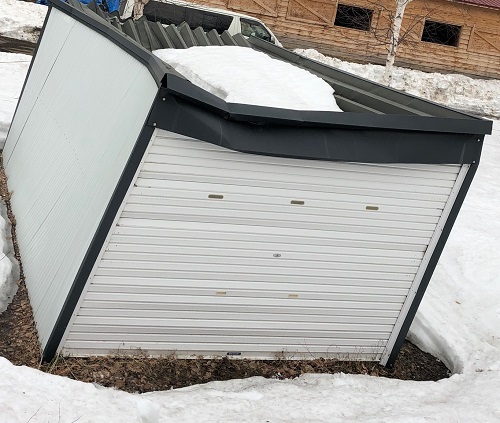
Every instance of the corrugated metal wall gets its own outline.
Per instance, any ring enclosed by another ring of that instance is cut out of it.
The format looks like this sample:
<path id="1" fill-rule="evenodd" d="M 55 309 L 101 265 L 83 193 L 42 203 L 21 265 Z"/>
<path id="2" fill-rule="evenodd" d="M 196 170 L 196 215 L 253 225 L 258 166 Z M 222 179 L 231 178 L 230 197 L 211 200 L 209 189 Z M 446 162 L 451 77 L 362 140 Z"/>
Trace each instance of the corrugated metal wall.
<path id="1" fill-rule="evenodd" d="M 20 103 L 6 142 L 4 157 L 9 187 L 13 191 L 12 204 L 17 220 L 17 233 L 27 285 L 42 346 L 48 339 L 81 263 L 145 120 L 157 90 L 157 85 L 147 69 L 124 51 L 96 32 L 77 22 L 53 8 Z"/>
<path id="2" fill-rule="evenodd" d="M 181 356 L 238 353 L 245 357 L 270 358 L 283 355 L 289 358 L 321 356 L 380 359 L 433 236 L 460 170 L 460 166 L 436 165 L 376 165 L 299 160 L 243 154 L 160 130 L 133 187 L 86 295 L 67 335 L 63 351 L 76 354 L 99 353 L 140 348 L 154 354 L 174 351 Z"/>

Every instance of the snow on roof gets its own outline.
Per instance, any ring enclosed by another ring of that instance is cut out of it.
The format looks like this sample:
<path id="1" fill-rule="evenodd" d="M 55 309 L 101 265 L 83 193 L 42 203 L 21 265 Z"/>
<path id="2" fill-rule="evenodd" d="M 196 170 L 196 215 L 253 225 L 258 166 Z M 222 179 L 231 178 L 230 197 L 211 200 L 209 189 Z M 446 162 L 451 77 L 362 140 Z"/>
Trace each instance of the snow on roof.
<path id="1" fill-rule="evenodd" d="M 493 8 L 500 9 L 500 0 L 456 0 L 459 1 L 457 2 L 470 4 L 480 6 Z"/>
<path id="2" fill-rule="evenodd" d="M 168 64 L 194 84 L 217 96 L 229 103 L 239 103 L 295 110 L 342 111 L 338 106 L 333 95 L 334 91 L 332 87 L 320 78 L 304 70 L 287 63 L 273 59 L 265 54 L 249 48 L 225 46 L 208 46 L 185 49 L 169 49 L 157 50 L 153 53 Z"/>

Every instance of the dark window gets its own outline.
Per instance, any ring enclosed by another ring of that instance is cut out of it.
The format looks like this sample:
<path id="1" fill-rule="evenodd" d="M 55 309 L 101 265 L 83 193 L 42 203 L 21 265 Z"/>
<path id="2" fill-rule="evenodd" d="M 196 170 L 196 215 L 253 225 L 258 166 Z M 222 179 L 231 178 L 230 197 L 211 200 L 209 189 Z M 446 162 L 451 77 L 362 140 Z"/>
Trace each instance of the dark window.
<path id="1" fill-rule="evenodd" d="M 367 31 L 370 29 L 373 12 L 373 10 L 368 9 L 364 8 L 340 4 L 338 4 L 334 25 L 344 27 Z"/>
<path id="2" fill-rule="evenodd" d="M 454 46 L 458 45 L 461 27 L 454 25 L 436 22 L 426 20 L 424 26 L 424 28 L 421 40 L 427 42 L 429 42 L 443 45 Z"/>

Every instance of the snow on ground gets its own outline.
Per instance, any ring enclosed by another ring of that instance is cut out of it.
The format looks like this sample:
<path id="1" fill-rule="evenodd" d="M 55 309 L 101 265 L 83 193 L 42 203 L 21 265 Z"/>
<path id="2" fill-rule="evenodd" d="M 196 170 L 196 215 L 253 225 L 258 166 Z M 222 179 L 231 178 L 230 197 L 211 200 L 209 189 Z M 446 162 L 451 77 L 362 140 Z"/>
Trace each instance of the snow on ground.
<path id="1" fill-rule="evenodd" d="M 24 81 L 31 60 L 31 56 L 19 54 L 15 54 L 0 52 L 0 75 L 3 75 L 0 80 L 0 148 L 3 148 L 7 134 L 17 103 Z"/>
<path id="2" fill-rule="evenodd" d="M 17 287 L 13 273 L 12 254 L 13 247 L 11 242 L 8 242 L 10 225 L 7 224 L 6 213 L 6 209 L 2 201 L 0 205 L 0 313 L 2 313 L 7 307 L 17 290 Z"/>
<path id="3" fill-rule="evenodd" d="M 500 255 L 500 121 L 496 121 L 493 136 L 486 137 L 481 164 L 410 332 L 412 341 L 444 360 L 457 373 L 448 379 L 437 382 L 418 382 L 393 380 L 357 375 L 305 375 L 297 379 L 284 381 L 255 378 L 212 383 L 163 392 L 135 395 L 45 374 L 33 369 L 15 366 L 0 357 L 0 423 L 75 422 L 135 422 L 139 423 L 228 422 L 390 422 L 500 422 Z M 414 71 L 397 69 L 395 81 L 408 91 L 456 107 L 474 110 L 479 113 L 500 116 L 500 82 L 473 80 L 460 76 L 429 75 Z M 0 53 L 0 121 L 6 126 L 12 115 L 29 59 L 22 55 Z M 371 65 L 359 65 L 342 62 L 340 66 L 372 79 L 380 72 Z M 8 269 L 0 259 L 0 293 Z M 0 0 L 0 22 L 6 22 L 3 6 L 15 0 Z"/>
<path id="4" fill-rule="evenodd" d="M 136 405 L 140 398 L 116 390 L 102 389 L 93 385 L 76 382 L 66 378 L 44 374 L 36 370 L 25 367 L 15 367 L 7 360 L 0 357 L 0 422 L 5 423 L 18 423 L 57 422 L 63 423 L 75 422 L 80 416 L 79 423 L 88 422 L 98 423 L 131 422 L 141 422 Z"/>
<path id="5" fill-rule="evenodd" d="M 403 423 L 444 422 L 500 422 L 500 405 L 495 400 L 495 394 L 498 390 L 498 373 L 491 372 L 456 375 L 439 382 L 415 382 L 356 375 L 305 375 L 297 379 L 280 381 L 258 377 L 224 382 L 216 382 L 180 389 L 139 395 L 135 395 L 50 375 L 25 367 L 18 368 L 0 357 L 0 413 L 3 423 L 73 422 L 84 423 L 168 423 L 238 422 L 301 423 L 307 422 L 322 423 L 368 422 Z"/>
<path id="6" fill-rule="evenodd" d="M 500 118 L 500 80 L 493 80 L 475 79 L 459 74 L 428 73 L 416 70 L 411 70 L 395 66 L 391 87 L 457 109 L 485 116 Z M 325 56 L 314 49 L 296 49 L 295 52 L 309 58 L 339 69 L 358 75 L 376 82 L 382 83 L 384 66 L 370 64 L 366 65 L 355 63 L 346 62 L 339 59 Z"/>
<path id="7" fill-rule="evenodd" d="M 334 96 L 332 87 L 320 78 L 304 70 L 287 63 L 272 59 L 263 53 L 247 48 L 224 46 L 212 46 L 208 47 L 194 47 L 187 49 L 167 49 L 157 50 L 153 53 L 170 65 L 178 72 L 196 85 L 208 91 L 229 103 L 239 103 L 299 110 L 341 111 L 337 105 Z M 283 77 L 286 73 L 287 79 Z"/>
<path id="8" fill-rule="evenodd" d="M 42 27 L 47 11 L 47 7 L 19 0 L 0 0 L 0 35 L 12 38 L 25 40 L 33 42 L 37 41 L 39 32 Z"/>

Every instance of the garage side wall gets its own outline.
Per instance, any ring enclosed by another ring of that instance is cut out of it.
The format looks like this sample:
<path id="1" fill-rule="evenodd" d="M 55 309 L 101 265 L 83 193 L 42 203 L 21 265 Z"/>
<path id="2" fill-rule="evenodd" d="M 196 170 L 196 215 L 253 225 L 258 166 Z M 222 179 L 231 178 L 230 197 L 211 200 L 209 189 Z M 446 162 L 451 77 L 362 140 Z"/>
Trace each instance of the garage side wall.
<path id="1" fill-rule="evenodd" d="M 391 342 L 391 335 L 405 311 L 405 304 L 419 284 L 423 269 L 446 219 L 451 193 L 459 187 L 465 170 L 458 165 L 382 164 L 345 163 L 272 157 L 240 153 L 166 131 L 158 130 L 98 264 L 80 307 L 75 313 L 62 345 L 63 353 L 81 355 L 144 350 L 153 355 L 174 352 L 179 356 L 234 356 L 266 359 L 280 357 L 292 358 L 329 357 L 379 360 Z"/>
<path id="2" fill-rule="evenodd" d="M 27 286 L 42 347 L 44 347 L 54 327 L 73 282 L 145 121 L 157 91 L 157 84 L 146 67 L 103 36 L 61 12 L 52 8 L 5 145 L 4 160 L 9 188 L 13 193 L 11 201 L 17 222 L 17 234 Z"/>

